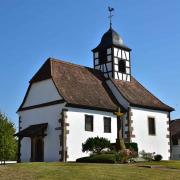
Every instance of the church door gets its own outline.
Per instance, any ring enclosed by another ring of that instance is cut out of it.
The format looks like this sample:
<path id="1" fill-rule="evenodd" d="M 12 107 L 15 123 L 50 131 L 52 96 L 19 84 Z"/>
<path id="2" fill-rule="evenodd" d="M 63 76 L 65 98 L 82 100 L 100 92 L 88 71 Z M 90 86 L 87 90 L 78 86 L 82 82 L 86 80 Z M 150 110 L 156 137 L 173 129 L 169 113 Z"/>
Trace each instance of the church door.
<path id="1" fill-rule="evenodd" d="M 43 138 L 41 137 L 37 137 L 33 139 L 32 148 L 33 152 L 32 157 L 32 161 L 37 162 L 43 162 L 44 160 L 44 145 Z"/>

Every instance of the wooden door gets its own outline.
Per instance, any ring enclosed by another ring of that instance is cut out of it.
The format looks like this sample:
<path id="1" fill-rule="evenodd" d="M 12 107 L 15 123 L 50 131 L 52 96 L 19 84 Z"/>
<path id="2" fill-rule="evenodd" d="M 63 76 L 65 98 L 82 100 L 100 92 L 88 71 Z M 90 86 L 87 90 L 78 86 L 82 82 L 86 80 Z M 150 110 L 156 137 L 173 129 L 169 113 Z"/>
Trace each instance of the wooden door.
<path id="1" fill-rule="evenodd" d="M 44 142 L 42 137 L 35 137 L 31 139 L 31 161 L 36 162 L 43 162 L 44 160 Z"/>

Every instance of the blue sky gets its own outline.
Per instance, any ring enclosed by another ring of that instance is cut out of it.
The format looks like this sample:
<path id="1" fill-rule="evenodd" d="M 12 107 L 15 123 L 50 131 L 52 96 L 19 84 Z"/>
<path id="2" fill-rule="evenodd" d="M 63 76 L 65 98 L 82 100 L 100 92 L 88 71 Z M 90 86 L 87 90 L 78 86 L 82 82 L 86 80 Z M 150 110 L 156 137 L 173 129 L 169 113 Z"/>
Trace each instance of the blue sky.
<path id="1" fill-rule="evenodd" d="M 0 24 L 1 22 L 0 34 L 0 110 L 6 113 L 11 120 L 17 124 L 17 118 L 16 111 L 22 100 L 28 86 L 28 82 L 33 75 L 48 57 L 53 57 L 79 64 L 92 67 L 92 54 L 91 50 L 98 44 L 104 32 L 108 30 L 109 23 L 107 18 L 108 14 L 107 8 L 109 5 L 115 8 L 113 20 L 113 27 L 122 37 L 124 41 L 132 50 L 131 60 L 132 62 L 132 73 L 142 84 L 163 101 L 176 109 L 172 114 L 172 118 L 180 118 L 180 25 L 179 21 L 180 17 L 180 0 L 167 1 L 161 0 L 153 0 L 149 1 L 141 0 L 136 1 L 130 0 L 76 0 L 33 0 L 29 1 L 19 0 L 0 0 Z"/>

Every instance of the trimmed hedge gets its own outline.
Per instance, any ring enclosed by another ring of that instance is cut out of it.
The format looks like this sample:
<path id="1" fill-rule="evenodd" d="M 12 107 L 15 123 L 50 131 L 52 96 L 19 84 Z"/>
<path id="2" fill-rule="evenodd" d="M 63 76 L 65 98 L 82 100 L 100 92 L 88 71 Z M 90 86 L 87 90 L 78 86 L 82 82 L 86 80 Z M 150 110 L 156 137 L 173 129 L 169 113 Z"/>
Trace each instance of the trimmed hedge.
<path id="1" fill-rule="evenodd" d="M 163 157 L 161 156 L 163 155 L 158 154 L 154 156 L 154 161 L 161 161 Z"/>
<path id="2" fill-rule="evenodd" d="M 92 155 L 88 157 L 83 157 L 76 160 L 76 162 L 87 163 L 116 163 L 116 158 L 115 154 L 95 154 L 97 155 Z"/>

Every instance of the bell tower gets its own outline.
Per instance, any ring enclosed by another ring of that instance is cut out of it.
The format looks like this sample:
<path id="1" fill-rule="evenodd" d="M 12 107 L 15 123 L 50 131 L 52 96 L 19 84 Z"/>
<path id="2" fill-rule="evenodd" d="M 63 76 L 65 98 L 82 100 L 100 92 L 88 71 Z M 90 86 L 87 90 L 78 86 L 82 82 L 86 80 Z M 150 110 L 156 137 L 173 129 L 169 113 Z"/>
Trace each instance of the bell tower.
<path id="1" fill-rule="evenodd" d="M 126 81 L 130 81 L 131 79 L 131 70 L 130 55 L 131 49 L 127 47 L 124 43 L 122 39 L 116 31 L 112 29 L 112 24 L 111 20 L 112 16 L 111 12 L 115 9 L 109 7 L 110 14 L 109 19 L 110 17 L 110 27 L 108 31 L 102 36 L 100 44 L 95 48 L 92 50 L 93 54 L 94 62 L 94 69 L 97 69 L 103 72 L 104 76 L 107 78 L 111 78 Z"/>

